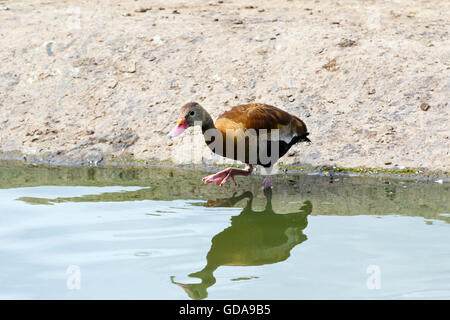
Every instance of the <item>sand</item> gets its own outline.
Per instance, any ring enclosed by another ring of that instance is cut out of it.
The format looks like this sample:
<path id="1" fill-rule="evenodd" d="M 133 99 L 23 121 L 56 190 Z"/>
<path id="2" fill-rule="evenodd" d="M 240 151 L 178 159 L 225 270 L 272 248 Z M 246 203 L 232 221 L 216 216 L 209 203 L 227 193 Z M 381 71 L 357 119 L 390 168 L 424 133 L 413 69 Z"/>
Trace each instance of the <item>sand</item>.
<path id="1" fill-rule="evenodd" d="M 181 137 L 170 140 L 165 137 L 177 121 L 175 111 L 186 102 L 197 101 L 215 118 L 234 105 L 259 102 L 277 106 L 303 119 L 310 133 L 311 144 L 297 144 L 280 162 L 285 165 L 303 167 L 335 166 L 349 168 L 415 169 L 450 172 L 449 108 L 450 94 L 450 48 L 449 33 L 450 1 L 266 1 L 33 1 L 0 1 L 0 152 L 2 156 L 62 165 L 103 165 L 120 158 L 136 162 L 210 165 L 222 161 L 209 153 L 198 130 L 189 130 Z"/>

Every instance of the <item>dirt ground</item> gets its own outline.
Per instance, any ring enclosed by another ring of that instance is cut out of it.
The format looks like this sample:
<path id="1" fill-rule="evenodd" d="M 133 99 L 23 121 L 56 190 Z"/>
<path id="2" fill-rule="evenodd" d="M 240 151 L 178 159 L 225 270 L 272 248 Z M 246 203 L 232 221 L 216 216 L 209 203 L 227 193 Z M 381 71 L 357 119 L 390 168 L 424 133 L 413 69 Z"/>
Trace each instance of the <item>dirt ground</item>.
<path id="1" fill-rule="evenodd" d="M 407 168 L 443 171 L 450 171 L 450 130 L 449 119 L 450 83 L 449 1 L 361 1 L 355 0 L 321 1 L 237 1 L 178 1 L 32 1 L 0 1 L 0 150 L 3 156 L 45 161 L 54 164 L 104 164 L 113 159 L 173 163 L 196 162 L 205 166 L 221 160 L 210 155 L 198 131 L 190 130 L 176 139 L 168 140 L 166 136 L 176 122 L 174 111 L 187 102 L 198 101 L 215 118 L 232 106 L 253 101 L 274 105 L 298 116 L 307 124 L 312 144 L 298 144 L 281 160 L 282 164 L 309 167 L 327 166 L 402 169 Z M 204 156 L 190 156 L 194 149 Z"/>

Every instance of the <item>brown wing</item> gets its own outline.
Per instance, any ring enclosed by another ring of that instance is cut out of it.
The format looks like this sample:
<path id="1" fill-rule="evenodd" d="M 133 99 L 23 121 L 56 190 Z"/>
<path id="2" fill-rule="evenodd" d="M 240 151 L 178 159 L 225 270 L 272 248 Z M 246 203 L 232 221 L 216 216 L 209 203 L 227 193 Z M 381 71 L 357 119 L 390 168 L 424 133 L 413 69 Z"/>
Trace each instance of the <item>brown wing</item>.
<path id="1" fill-rule="evenodd" d="M 307 133 L 306 125 L 299 118 L 288 113 L 278 108 L 264 104 L 249 104 L 237 106 L 222 114 L 217 120 L 215 124 L 216 128 L 224 132 L 228 129 L 240 129 L 244 130 L 253 129 L 258 132 L 261 129 L 267 129 L 269 133 L 273 129 L 279 129 L 281 138 L 288 143 L 294 136 L 303 137 Z"/>

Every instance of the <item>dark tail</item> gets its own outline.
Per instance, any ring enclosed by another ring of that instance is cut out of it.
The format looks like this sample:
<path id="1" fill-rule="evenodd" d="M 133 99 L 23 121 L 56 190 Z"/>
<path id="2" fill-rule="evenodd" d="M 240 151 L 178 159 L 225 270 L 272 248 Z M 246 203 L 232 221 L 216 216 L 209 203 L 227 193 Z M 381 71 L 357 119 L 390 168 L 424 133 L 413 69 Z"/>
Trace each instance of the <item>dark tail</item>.
<path id="1" fill-rule="evenodd" d="M 298 136 L 293 139 L 292 140 L 289 144 L 289 148 L 285 151 L 287 152 L 288 149 L 295 144 L 301 142 L 307 142 L 311 143 L 310 139 L 306 137 L 310 134 L 307 132 L 302 136 Z"/>
<path id="2" fill-rule="evenodd" d="M 311 143 L 311 140 L 308 138 L 306 137 L 310 134 L 307 132 L 301 137 L 300 136 L 298 142 L 307 142 Z"/>

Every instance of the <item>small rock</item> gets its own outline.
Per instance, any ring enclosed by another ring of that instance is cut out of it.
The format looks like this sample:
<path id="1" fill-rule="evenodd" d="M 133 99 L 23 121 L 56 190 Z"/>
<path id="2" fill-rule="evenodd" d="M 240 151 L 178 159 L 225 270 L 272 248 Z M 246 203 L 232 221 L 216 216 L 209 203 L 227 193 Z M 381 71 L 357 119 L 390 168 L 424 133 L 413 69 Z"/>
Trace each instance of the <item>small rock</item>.
<path id="1" fill-rule="evenodd" d="M 423 111 L 427 111 L 430 107 L 430 105 L 424 102 L 424 103 L 421 104 L 420 107 Z"/>
<path id="2" fill-rule="evenodd" d="M 173 14 L 180 14 L 180 12 L 179 11 L 175 9 L 175 10 L 172 11 Z"/>
<path id="3" fill-rule="evenodd" d="M 150 60 L 148 61 L 152 61 L 156 60 L 156 56 L 154 55 L 153 54 L 151 51 L 145 51 L 143 54 L 143 56 L 144 58 Z"/>
<path id="4" fill-rule="evenodd" d="M 390 14 L 395 18 L 397 18 L 401 16 L 401 14 L 396 13 L 392 10 L 391 9 Z"/>
<path id="5" fill-rule="evenodd" d="M 136 8 L 135 12 L 140 13 L 144 13 L 153 9 L 150 7 L 146 8 L 142 7 L 137 9 Z"/>
<path id="6" fill-rule="evenodd" d="M 126 73 L 135 73 L 136 71 L 136 61 L 123 59 L 120 59 L 115 62 L 115 67 L 120 71 Z"/>
<path id="7" fill-rule="evenodd" d="M 315 54 L 319 54 L 323 53 L 325 49 L 322 47 L 318 49 L 315 51 Z"/>
<path id="8" fill-rule="evenodd" d="M 164 42 L 161 38 L 160 36 L 155 36 L 151 38 L 151 42 L 152 41 L 157 44 L 164 44 Z"/>
<path id="9" fill-rule="evenodd" d="M 337 64 L 336 59 L 333 59 L 331 60 L 327 63 L 322 66 L 322 68 L 326 69 L 328 71 L 333 72 L 337 70 L 338 70 L 338 68 Z"/>
<path id="10" fill-rule="evenodd" d="M 46 49 L 48 56 L 52 56 L 54 55 L 52 51 L 52 46 L 54 42 L 52 41 L 48 42 L 46 45 Z"/>
<path id="11" fill-rule="evenodd" d="M 370 89 L 368 92 L 369 95 L 372 95 L 376 93 L 376 91 L 373 87 L 373 89 Z"/>
<path id="12" fill-rule="evenodd" d="M 393 163 L 391 161 L 387 161 L 383 164 L 387 165 L 391 165 Z"/>
<path id="13" fill-rule="evenodd" d="M 111 78 L 106 81 L 106 86 L 109 88 L 113 89 L 117 86 L 118 82 L 116 79 Z"/>
<path id="14" fill-rule="evenodd" d="M 342 39 L 338 44 L 338 46 L 343 47 L 351 47 L 356 45 L 356 41 L 355 40 L 347 39 Z"/>

